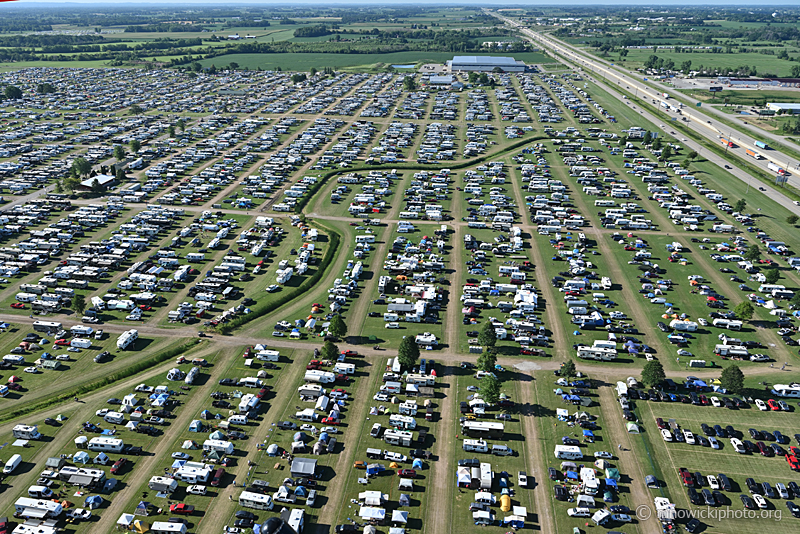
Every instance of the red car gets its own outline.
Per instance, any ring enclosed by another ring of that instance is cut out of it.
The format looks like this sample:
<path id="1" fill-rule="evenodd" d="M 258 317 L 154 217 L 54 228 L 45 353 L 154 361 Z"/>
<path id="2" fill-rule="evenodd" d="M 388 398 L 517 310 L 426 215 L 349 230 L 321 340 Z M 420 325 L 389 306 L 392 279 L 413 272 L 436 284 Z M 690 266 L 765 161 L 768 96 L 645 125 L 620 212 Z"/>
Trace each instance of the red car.
<path id="1" fill-rule="evenodd" d="M 349 381 L 349 377 L 345 374 L 337 374 L 336 378 L 335 379 L 336 382 L 347 382 Z"/>
<path id="2" fill-rule="evenodd" d="M 125 458 L 121 458 L 115 462 L 111 468 L 110 472 L 113 474 L 117 474 L 126 464 L 127 463 L 127 459 Z"/>
<path id="3" fill-rule="evenodd" d="M 788 462 L 791 469 L 795 471 L 800 471 L 800 460 L 798 460 L 797 456 L 790 455 L 786 455 L 787 462 Z"/>
<path id="4" fill-rule="evenodd" d="M 358 353 L 356 351 L 348 350 L 347 351 L 343 351 L 341 354 L 347 357 L 359 356 L 358 355 Z"/>
<path id="5" fill-rule="evenodd" d="M 8 518 L 4 516 L 0 518 L 0 534 L 7 534 L 10 532 Z"/>
<path id="6" fill-rule="evenodd" d="M 11 304 L 11 307 L 17 309 L 22 309 L 25 307 L 24 304 L 17 302 Z"/>
<path id="7" fill-rule="evenodd" d="M 780 405 L 774 399 L 770 399 L 766 402 L 772 411 L 780 411 Z"/>
<path id="8" fill-rule="evenodd" d="M 412 478 L 412 479 L 416 477 L 416 471 L 412 469 L 401 469 L 397 472 L 399 476 L 402 476 L 408 478 Z"/>
<path id="9" fill-rule="evenodd" d="M 322 363 L 318 360 L 311 360 L 307 366 L 306 367 L 307 370 L 316 370 L 320 369 Z"/>
<path id="10" fill-rule="evenodd" d="M 694 486 L 694 479 L 692 474 L 685 468 L 679 468 L 679 475 L 684 485 L 690 487 Z"/>
<path id="11" fill-rule="evenodd" d="M 56 345 L 63 346 L 67 346 L 71 343 L 68 340 L 64 339 L 59 339 L 54 342 L 55 344 Z"/>
<path id="12" fill-rule="evenodd" d="M 338 420 L 328 417 L 321 419 L 321 424 L 336 426 L 340 424 Z"/>
<path id="13" fill-rule="evenodd" d="M 192 514 L 194 510 L 194 506 L 183 503 L 178 503 L 171 505 L 169 509 L 170 513 L 181 514 Z"/>
<path id="14" fill-rule="evenodd" d="M 152 311 L 152 307 L 147 305 L 139 305 L 139 308 L 144 311 Z"/>

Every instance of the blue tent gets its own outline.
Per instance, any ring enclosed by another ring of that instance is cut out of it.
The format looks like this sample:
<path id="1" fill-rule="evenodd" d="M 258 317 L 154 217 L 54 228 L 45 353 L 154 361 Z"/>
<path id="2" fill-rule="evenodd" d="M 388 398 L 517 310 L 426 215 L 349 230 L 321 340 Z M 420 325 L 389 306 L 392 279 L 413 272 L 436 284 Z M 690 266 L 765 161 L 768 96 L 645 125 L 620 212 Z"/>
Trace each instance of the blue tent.
<path id="1" fill-rule="evenodd" d="M 578 480 L 578 475 L 576 472 L 572 471 L 567 471 L 565 475 L 567 477 L 566 478 Z"/>
<path id="2" fill-rule="evenodd" d="M 319 436 L 319 441 L 324 443 L 327 444 L 329 440 L 329 436 L 327 432 L 322 432 Z"/>
<path id="3" fill-rule="evenodd" d="M 516 516 L 512 515 L 507 517 L 503 519 L 503 525 L 509 525 L 515 529 L 520 529 L 524 528 L 524 522 L 520 516 Z"/>
<path id="4" fill-rule="evenodd" d="M 605 480 L 605 484 L 607 488 L 616 490 L 618 486 L 616 480 L 612 478 L 606 478 Z"/>
<path id="5" fill-rule="evenodd" d="M 707 383 L 701 380 L 694 380 L 694 385 L 700 387 L 707 387 Z"/>
<path id="6" fill-rule="evenodd" d="M 181 460 L 175 459 L 177 460 L 174 460 L 171 466 L 174 470 L 175 469 L 182 467 L 186 462 L 186 460 Z"/>
<path id="7" fill-rule="evenodd" d="M 294 494 L 296 495 L 305 497 L 307 495 L 307 491 L 304 486 L 297 486 L 294 490 Z"/>
<path id="8" fill-rule="evenodd" d="M 583 432 L 583 436 L 586 437 L 594 437 L 592 430 L 586 429 L 584 429 Z"/>
<path id="9" fill-rule="evenodd" d="M 507 488 L 508 486 L 508 479 L 506 478 L 499 478 L 498 483 L 499 481 L 499 487 L 502 488 Z"/>
<path id="10" fill-rule="evenodd" d="M 101 497 L 97 495 L 93 495 L 95 496 L 90 496 L 85 499 L 85 506 L 89 509 L 95 509 L 100 507 L 104 501 Z"/>
<path id="11" fill-rule="evenodd" d="M 423 469 L 423 464 L 421 459 L 417 458 L 416 460 L 415 458 L 412 464 L 412 469 Z"/>

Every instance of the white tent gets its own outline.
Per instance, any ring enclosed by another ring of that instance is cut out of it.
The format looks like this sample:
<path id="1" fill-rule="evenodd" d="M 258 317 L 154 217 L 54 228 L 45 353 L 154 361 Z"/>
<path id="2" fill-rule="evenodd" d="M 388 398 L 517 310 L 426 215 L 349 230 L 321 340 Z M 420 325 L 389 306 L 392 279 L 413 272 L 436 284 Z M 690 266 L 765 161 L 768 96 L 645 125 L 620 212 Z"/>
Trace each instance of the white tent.
<path id="1" fill-rule="evenodd" d="M 394 523 L 407 523 L 408 519 L 408 511 L 393 510 L 391 522 Z"/>
<path id="2" fill-rule="evenodd" d="M 76 463 L 85 464 L 89 462 L 90 461 L 90 457 L 88 453 L 84 451 L 80 451 L 73 456 L 73 462 Z"/>
<path id="3" fill-rule="evenodd" d="M 182 449 L 193 450 L 199 449 L 198 448 L 198 444 L 191 440 L 185 440 L 182 445 Z"/>
<path id="4" fill-rule="evenodd" d="M 133 522 L 135 518 L 134 514 L 123 513 L 120 517 L 117 522 L 117 525 L 121 526 L 126 527 L 130 526 Z"/>
<path id="5" fill-rule="evenodd" d="M 363 533 L 366 534 L 377 534 L 377 530 L 375 526 L 371 525 L 366 525 L 364 528 Z"/>
<path id="6" fill-rule="evenodd" d="M 363 501 L 366 506 L 380 506 L 381 502 L 388 499 L 388 495 L 384 495 L 379 491 L 368 491 L 359 493 L 358 500 Z"/>
<path id="7" fill-rule="evenodd" d="M 362 506 L 359 511 L 359 517 L 366 520 L 373 520 L 380 521 L 384 520 L 386 513 L 385 509 L 376 507 L 366 506 Z"/>
<path id="8" fill-rule="evenodd" d="M 389 529 L 389 534 L 405 534 L 405 528 L 397 527 L 393 527 Z"/>
<path id="9" fill-rule="evenodd" d="M 636 434 L 640 434 L 640 430 L 637 424 L 630 422 L 626 425 L 628 433 Z"/>
<path id="10" fill-rule="evenodd" d="M 139 423 L 140 422 L 132 421 L 128 421 L 125 426 L 125 428 L 135 430 Z"/>

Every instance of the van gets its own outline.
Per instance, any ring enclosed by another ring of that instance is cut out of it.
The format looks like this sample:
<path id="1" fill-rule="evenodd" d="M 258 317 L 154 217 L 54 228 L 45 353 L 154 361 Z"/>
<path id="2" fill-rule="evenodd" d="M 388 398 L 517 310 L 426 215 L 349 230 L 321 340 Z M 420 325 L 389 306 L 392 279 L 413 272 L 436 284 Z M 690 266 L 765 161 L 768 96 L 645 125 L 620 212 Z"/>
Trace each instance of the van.
<path id="1" fill-rule="evenodd" d="M 29 497 L 34 498 L 48 498 L 52 497 L 53 493 L 48 487 L 35 485 L 28 488 L 28 493 Z"/>
<path id="2" fill-rule="evenodd" d="M 217 487 L 220 485 L 221 481 L 225 474 L 224 468 L 218 468 L 213 474 L 211 478 L 210 485 L 213 487 Z"/>
<path id="3" fill-rule="evenodd" d="M 336 438 L 331 437 L 327 445 L 326 450 L 329 453 L 334 453 L 337 442 Z"/>
<path id="4" fill-rule="evenodd" d="M 13 454 L 5 464 L 3 468 L 3 474 L 10 474 L 19 466 L 22 461 L 22 457 L 18 454 Z"/>
<path id="5" fill-rule="evenodd" d="M 501 445 L 493 444 L 491 450 L 491 454 L 499 456 L 512 456 L 515 452 L 506 445 Z"/>

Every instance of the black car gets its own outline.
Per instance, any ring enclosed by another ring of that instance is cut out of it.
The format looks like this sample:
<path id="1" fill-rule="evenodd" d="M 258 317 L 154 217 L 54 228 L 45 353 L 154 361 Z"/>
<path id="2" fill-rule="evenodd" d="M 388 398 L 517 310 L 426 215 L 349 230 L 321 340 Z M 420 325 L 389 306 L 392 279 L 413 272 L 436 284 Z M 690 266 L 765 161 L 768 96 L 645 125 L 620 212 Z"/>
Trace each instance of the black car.
<path id="1" fill-rule="evenodd" d="M 702 487 L 706 481 L 705 477 L 699 472 L 695 472 L 693 476 L 694 476 L 695 480 L 698 487 Z"/>
<path id="2" fill-rule="evenodd" d="M 736 404 L 736 407 L 741 409 L 748 408 L 749 404 L 744 399 L 740 398 L 735 398 L 734 400 Z"/>
<path id="3" fill-rule="evenodd" d="M 639 391 L 639 398 L 644 401 L 646 401 L 650 399 L 650 398 L 649 394 L 645 391 Z"/>
<path id="4" fill-rule="evenodd" d="M 735 409 L 736 407 L 736 403 L 732 400 L 731 399 L 727 397 L 723 399 L 724 404 L 727 409 Z"/>
<path id="5" fill-rule="evenodd" d="M 716 502 L 712 493 L 709 489 L 703 489 L 701 493 L 704 501 L 707 506 L 716 506 Z"/>
<path id="6" fill-rule="evenodd" d="M 757 507 L 753 499 L 746 495 L 742 494 L 741 493 L 740 498 L 742 503 L 745 509 L 752 510 L 757 509 Z"/>
<path id="7" fill-rule="evenodd" d="M 703 436 L 699 435 L 695 436 L 697 443 L 701 446 L 705 447 L 709 447 L 710 446 L 710 442 L 707 438 Z"/>
<path id="8" fill-rule="evenodd" d="M 736 431 L 731 425 L 727 425 L 725 428 L 728 437 L 736 437 L 739 435 Z"/>
<path id="9" fill-rule="evenodd" d="M 779 431 L 778 432 L 777 430 L 772 432 L 777 443 L 782 444 L 788 444 L 790 441 L 788 437 L 784 435 Z"/>
<path id="10" fill-rule="evenodd" d="M 723 506 L 727 503 L 727 499 L 724 495 L 724 494 L 717 490 L 714 490 L 712 493 L 715 502 L 715 506 Z"/>
<path id="11" fill-rule="evenodd" d="M 480 465 L 480 461 L 476 458 L 472 458 L 474 459 L 462 459 L 458 461 L 458 466 L 461 467 L 479 467 Z"/>
<path id="12" fill-rule="evenodd" d="M 237 380 L 230 378 L 224 378 L 219 380 L 219 385 L 228 386 L 234 386 L 237 384 Z"/>
<path id="13" fill-rule="evenodd" d="M 758 453 L 759 449 L 756 444 L 748 440 L 743 440 L 742 442 L 749 453 Z"/>
<path id="14" fill-rule="evenodd" d="M 235 517 L 238 519 L 244 519 L 254 521 L 258 518 L 257 517 L 254 513 L 242 510 L 240 510 L 235 513 Z"/>
<path id="15" fill-rule="evenodd" d="M 794 438 L 798 444 L 799 446 L 800 444 L 800 434 L 794 434 Z"/>
<path id="16" fill-rule="evenodd" d="M 713 427 L 716 437 L 723 438 L 727 437 L 725 430 L 718 424 Z"/>
<path id="17" fill-rule="evenodd" d="M 559 480 L 561 475 L 559 471 L 558 471 L 554 468 L 550 467 L 549 469 L 548 467 L 548 475 L 551 480 Z"/>
<path id="18" fill-rule="evenodd" d="M 627 409 L 623 410 L 623 418 L 628 421 L 637 421 L 636 417 L 634 413 Z"/>
<path id="19" fill-rule="evenodd" d="M 113 405 L 120 405 L 122 404 L 122 400 L 117 398 L 111 398 L 107 400 L 107 403 Z"/>
<path id="20" fill-rule="evenodd" d="M 701 423 L 701 428 L 703 432 L 706 436 L 714 436 L 715 434 L 715 430 L 704 423 Z"/>
<path id="21" fill-rule="evenodd" d="M 665 333 L 670 331 L 669 327 L 664 323 L 660 321 L 657 323 L 657 327 L 663 332 L 665 332 Z"/>
<path id="22" fill-rule="evenodd" d="M 775 443 L 773 443 L 768 446 L 771 448 L 775 455 L 784 456 L 786 455 L 786 451 L 779 445 Z"/>
<path id="23" fill-rule="evenodd" d="M 800 497 L 800 487 L 796 482 L 792 481 L 787 484 L 787 487 L 791 493 L 794 497 Z"/>
<path id="24" fill-rule="evenodd" d="M 732 486 L 731 485 L 730 481 L 726 475 L 721 473 L 717 475 L 717 479 L 721 487 L 726 491 L 731 491 Z"/>
<path id="25" fill-rule="evenodd" d="M 357 531 L 357 529 L 355 525 L 351 524 L 340 524 L 342 525 L 337 525 L 335 528 L 335 532 L 338 533 L 353 533 Z"/>
<path id="26" fill-rule="evenodd" d="M 569 497 L 568 491 L 562 486 L 554 486 L 554 495 L 556 500 L 563 501 L 567 501 Z"/>
<path id="27" fill-rule="evenodd" d="M 798 507 L 795 503 L 791 501 L 787 501 L 786 504 L 787 508 L 794 517 L 799 518 L 800 518 L 800 507 Z"/>
<path id="28" fill-rule="evenodd" d="M 228 438 L 231 439 L 236 439 L 240 440 L 245 439 L 247 438 L 247 434 L 243 432 L 237 431 L 230 431 L 228 434 Z"/>
<path id="29" fill-rule="evenodd" d="M 699 520 L 695 518 L 692 519 L 686 523 L 685 527 L 686 531 L 690 533 L 694 533 L 698 528 L 701 524 Z"/>
<path id="30" fill-rule="evenodd" d="M 59 424 L 55 419 L 51 418 L 46 418 L 44 421 L 45 424 L 52 426 L 58 426 Z"/>
<path id="31" fill-rule="evenodd" d="M 752 494 L 761 494 L 763 489 L 759 484 L 755 482 L 753 478 L 746 478 L 745 482 L 748 489 Z"/>
<path id="32" fill-rule="evenodd" d="M 612 513 L 617 514 L 626 514 L 631 515 L 629 514 L 633 511 L 626 506 L 622 505 L 614 505 L 609 507 L 609 511 Z"/>
<path id="33" fill-rule="evenodd" d="M 677 442 L 684 442 L 685 438 L 683 432 L 679 429 L 677 428 L 673 430 L 674 440 Z"/>
<path id="34" fill-rule="evenodd" d="M 749 434 L 752 439 L 759 440 L 763 439 L 763 435 L 758 430 L 751 428 L 747 430 Z"/>
<path id="35" fill-rule="evenodd" d="M 692 504 L 697 505 L 703 505 L 703 499 L 699 493 L 693 488 L 687 488 L 687 493 L 690 500 Z"/>
<path id="36" fill-rule="evenodd" d="M 775 437 L 772 432 L 764 430 L 759 431 L 763 437 L 762 439 L 769 441 L 775 441 Z"/>
<path id="37" fill-rule="evenodd" d="M 428 451 L 427 451 L 420 449 L 412 449 L 410 450 L 409 451 L 409 456 L 413 458 L 427 458 L 429 455 Z"/>
<path id="38" fill-rule="evenodd" d="M 562 444 L 572 446 L 580 446 L 580 441 L 577 439 L 565 436 L 563 437 L 562 438 Z"/>

